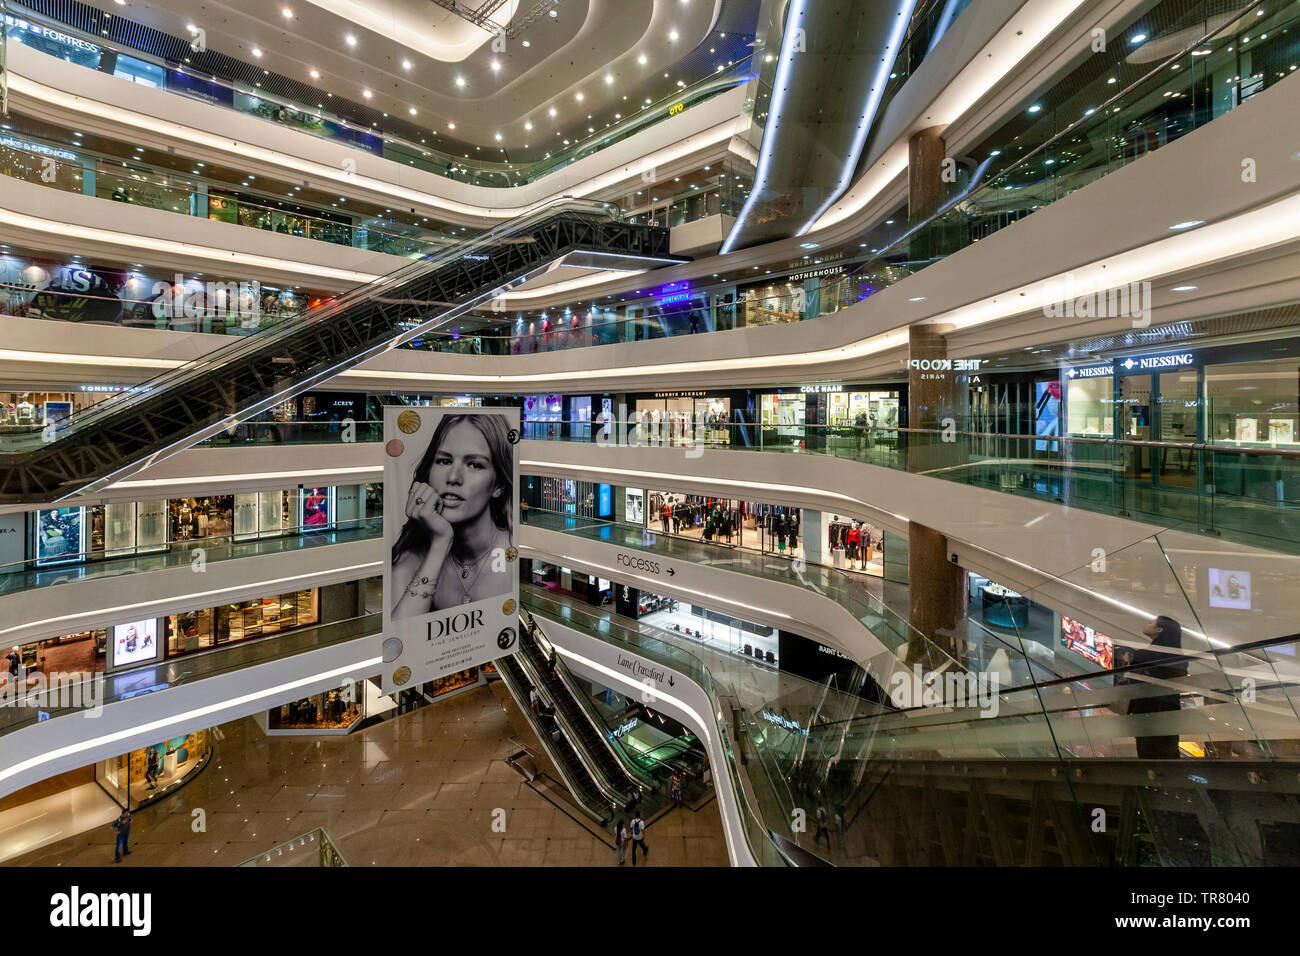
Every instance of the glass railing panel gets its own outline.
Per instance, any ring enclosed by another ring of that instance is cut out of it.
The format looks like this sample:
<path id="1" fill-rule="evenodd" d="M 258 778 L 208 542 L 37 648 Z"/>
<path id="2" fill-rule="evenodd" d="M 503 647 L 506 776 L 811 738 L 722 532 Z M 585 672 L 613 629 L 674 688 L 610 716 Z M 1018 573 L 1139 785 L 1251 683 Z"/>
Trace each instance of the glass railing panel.
<path id="1" fill-rule="evenodd" d="M 37 588 L 109 578 L 123 575 L 193 566 L 200 555 L 204 563 L 278 554 L 288 554 L 306 549 L 370 540 L 382 536 L 382 520 L 372 518 L 336 522 L 333 528 L 298 526 L 280 529 L 273 538 L 261 532 L 179 540 L 163 544 L 116 549 L 110 557 L 98 552 L 73 552 L 60 556 L 60 564 L 52 566 L 36 559 L 0 565 L 0 596 Z"/>

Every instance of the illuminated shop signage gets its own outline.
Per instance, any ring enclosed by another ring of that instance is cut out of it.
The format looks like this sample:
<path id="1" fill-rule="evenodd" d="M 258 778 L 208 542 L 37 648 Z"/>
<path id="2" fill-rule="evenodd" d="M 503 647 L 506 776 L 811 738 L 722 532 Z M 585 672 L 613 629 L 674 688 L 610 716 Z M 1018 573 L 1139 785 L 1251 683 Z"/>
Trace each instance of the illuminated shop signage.
<path id="1" fill-rule="evenodd" d="M 1188 367 L 1194 363 L 1194 353 L 1184 352 L 1149 356 L 1131 357 L 1117 363 L 1127 371 L 1141 371 Z"/>
<path id="2" fill-rule="evenodd" d="M 0 145 L 35 153 L 72 162 L 79 162 L 79 158 L 74 154 L 68 151 L 35 143 L 24 141 L 11 136 L 0 136 Z"/>
<path id="3" fill-rule="evenodd" d="M 61 44 L 96 54 L 101 53 L 101 48 L 95 44 L 69 35 L 42 25 L 23 20 L 6 14 L 5 19 L 6 26 L 14 27 L 51 40 Z"/>
<path id="4" fill-rule="evenodd" d="M 626 721 L 615 728 L 609 731 L 611 738 L 618 739 L 639 725 L 639 719 L 634 717 Z"/>
<path id="5" fill-rule="evenodd" d="M 842 392 L 844 387 L 843 384 L 822 384 L 818 385 L 807 385 L 801 386 L 800 391 L 805 394 L 816 394 L 838 392 Z"/>
<path id="6" fill-rule="evenodd" d="M 671 106 L 668 111 L 668 115 L 671 116 L 678 114 L 684 110 L 684 104 L 682 101 Z"/>
<path id="7" fill-rule="evenodd" d="M 978 371 L 984 359 L 912 359 L 907 362 L 909 368 L 922 371 Z"/>
<path id="8" fill-rule="evenodd" d="M 795 273 L 788 277 L 788 281 L 794 282 L 814 278 L 836 275 L 843 273 L 845 267 L 841 265 L 799 272 Z"/>
<path id="9" fill-rule="evenodd" d="M 707 392 L 703 390 L 685 391 L 674 391 L 654 392 L 653 397 L 657 399 L 664 398 L 695 397 L 703 398 L 707 396 Z"/>
<path id="10" fill-rule="evenodd" d="M 795 721 L 765 710 L 760 713 L 765 720 L 774 725 L 793 732 L 807 735 L 807 730 Z"/>
<path id="11" fill-rule="evenodd" d="M 690 297 L 690 281 L 679 281 L 664 285 L 660 290 L 660 304 L 665 305 L 688 301 Z"/>
<path id="12" fill-rule="evenodd" d="M 1107 376 L 1113 374 L 1113 366 L 1108 364 L 1082 367 L 1073 367 L 1066 370 L 1065 375 L 1071 379 L 1078 378 L 1089 378 Z"/>

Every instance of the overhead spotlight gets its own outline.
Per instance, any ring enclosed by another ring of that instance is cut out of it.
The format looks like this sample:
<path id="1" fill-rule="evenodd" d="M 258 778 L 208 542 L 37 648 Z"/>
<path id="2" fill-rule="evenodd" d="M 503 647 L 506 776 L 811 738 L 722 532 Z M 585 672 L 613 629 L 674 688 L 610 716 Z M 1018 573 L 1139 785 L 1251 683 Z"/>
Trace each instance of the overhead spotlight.
<path id="1" fill-rule="evenodd" d="M 498 132 L 494 136 L 495 140 L 499 142 L 502 141 L 502 134 Z"/>
<path id="2" fill-rule="evenodd" d="M 311 78 L 315 79 L 319 79 L 320 75 L 319 71 L 315 69 L 311 69 L 310 74 Z"/>
<path id="3" fill-rule="evenodd" d="M 670 41 L 676 41 L 679 37 L 678 33 L 675 29 L 670 31 L 669 36 Z"/>
<path id="4" fill-rule="evenodd" d="M 1042 108 L 1041 105 L 1035 104 L 1028 108 L 1028 112 L 1031 114 L 1035 114 L 1041 111 Z"/>
<path id="5" fill-rule="evenodd" d="M 414 116 L 417 115 L 417 111 L 415 107 L 410 107 L 408 111 L 410 115 Z"/>
<path id="6" fill-rule="evenodd" d="M 251 52 L 254 57 L 259 58 L 262 56 L 262 51 L 257 47 L 255 46 L 251 48 Z"/>
<path id="7" fill-rule="evenodd" d="M 499 72 L 501 66 L 498 60 L 494 60 L 490 62 L 490 66 L 493 72 Z"/>
<path id="8" fill-rule="evenodd" d="M 581 92 L 577 92 L 575 96 L 576 100 L 580 102 L 584 100 L 584 94 Z"/>
<path id="9" fill-rule="evenodd" d="M 606 74 L 605 81 L 607 85 L 612 85 L 614 82 L 614 78 L 612 74 Z"/>
<path id="10" fill-rule="evenodd" d="M 1134 36 L 1129 41 L 1131 45 L 1138 45 L 1147 39 L 1147 34 L 1143 33 L 1139 33 Z"/>
<path id="11" fill-rule="evenodd" d="M 639 65 L 647 65 L 647 57 L 643 54 L 638 56 L 637 61 Z"/>
<path id="12" fill-rule="evenodd" d="M 548 16 L 552 19 L 558 18 L 558 11 L 554 9 L 548 10 Z"/>
<path id="13" fill-rule="evenodd" d="M 450 122 L 447 124 L 449 130 L 455 130 L 456 127 L 454 122 Z"/>
<path id="14" fill-rule="evenodd" d="M 557 109 L 553 106 L 549 108 L 548 113 L 550 117 L 555 117 L 557 114 Z"/>
<path id="15" fill-rule="evenodd" d="M 345 41 L 349 47 L 356 47 L 357 41 L 354 35 L 349 34 L 345 36 Z"/>
<path id="16" fill-rule="evenodd" d="M 403 69 L 408 70 L 412 69 L 412 63 L 407 59 L 403 59 L 402 64 Z"/>
<path id="17" fill-rule="evenodd" d="M 522 41 L 521 45 L 526 48 L 530 47 L 531 45 L 530 41 L 526 39 Z"/>
<path id="18" fill-rule="evenodd" d="M 455 85 L 459 88 L 463 88 L 466 82 L 463 76 L 457 76 L 455 79 Z"/>
<path id="19" fill-rule="evenodd" d="M 533 127 L 532 126 L 531 121 L 525 121 L 525 127 L 526 131 L 531 131 Z"/>
<path id="20" fill-rule="evenodd" d="M 367 89 L 362 91 L 363 98 L 370 99 L 372 96 L 371 91 Z"/>
<path id="21" fill-rule="evenodd" d="M 294 15 L 292 9 L 288 7 L 284 7 L 281 12 L 284 18 L 289 19 L 293 18 Z"/>

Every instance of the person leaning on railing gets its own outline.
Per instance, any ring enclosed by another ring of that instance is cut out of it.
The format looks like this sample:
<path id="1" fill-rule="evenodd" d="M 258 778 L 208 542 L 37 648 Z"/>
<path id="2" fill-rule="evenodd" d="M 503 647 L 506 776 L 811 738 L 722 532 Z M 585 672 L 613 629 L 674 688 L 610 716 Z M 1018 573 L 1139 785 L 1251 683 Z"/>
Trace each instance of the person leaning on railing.
<path id="1" fill-rule="evenodd" d="M 1181 625 L 1173 619 L 1161 614 L 1143 628 L 1143 633 L 1152 639 L 1150 645 L 1133 648 L 1122 648 L 1117 656 L 1117 667 L 1133 666 L 1136 670 L 1117 676 L 1116 684 L 1142 683 L 1154 688 L 1186 676 L 1188 672 L 1187 659 L 1177 652 L 1181 649 Z M 1177 759 L 1179 755 L 1179 734 L 1134 736 L 1139 759 Z M 1130 716 L 1180 711 L 1180 696 L 1175 687 L 1174 692 L 1133 698 L 1127 703 Z"/>

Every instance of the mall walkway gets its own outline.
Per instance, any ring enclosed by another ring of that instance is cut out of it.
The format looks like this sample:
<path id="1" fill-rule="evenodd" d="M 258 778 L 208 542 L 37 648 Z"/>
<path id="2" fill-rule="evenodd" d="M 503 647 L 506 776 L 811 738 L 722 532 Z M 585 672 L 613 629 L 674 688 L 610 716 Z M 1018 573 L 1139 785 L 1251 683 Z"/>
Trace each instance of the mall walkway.
<path id="1" fill-rule="evenodd" d="M 322 826 L 351 866 L 581 866 L 614 864 L 614 851 L 531 788 L 504 760 L 516 750 L 504 712 L 488 687 L 482 687 L 343 738 L 266 737 L 251 719 L 225 725 L 213 762 L 173 798 L 137 813 L 132 826 L 132 854 L 123 866 L 236 865 L 284 841 Z M 646 831 L 655 866 L 726 866 L 727 854 L 715 802 L 698 811 L 674 810 Z M 112 865 L 114 832 L 104 826 L 19 857 L 11 865 Z M 506 809 L 506 833 L 493 833 L 491 828 L 493 808 Z M 195 809 L 206 811 L 206 832 L 194 834 L 190 823 Z"/>

